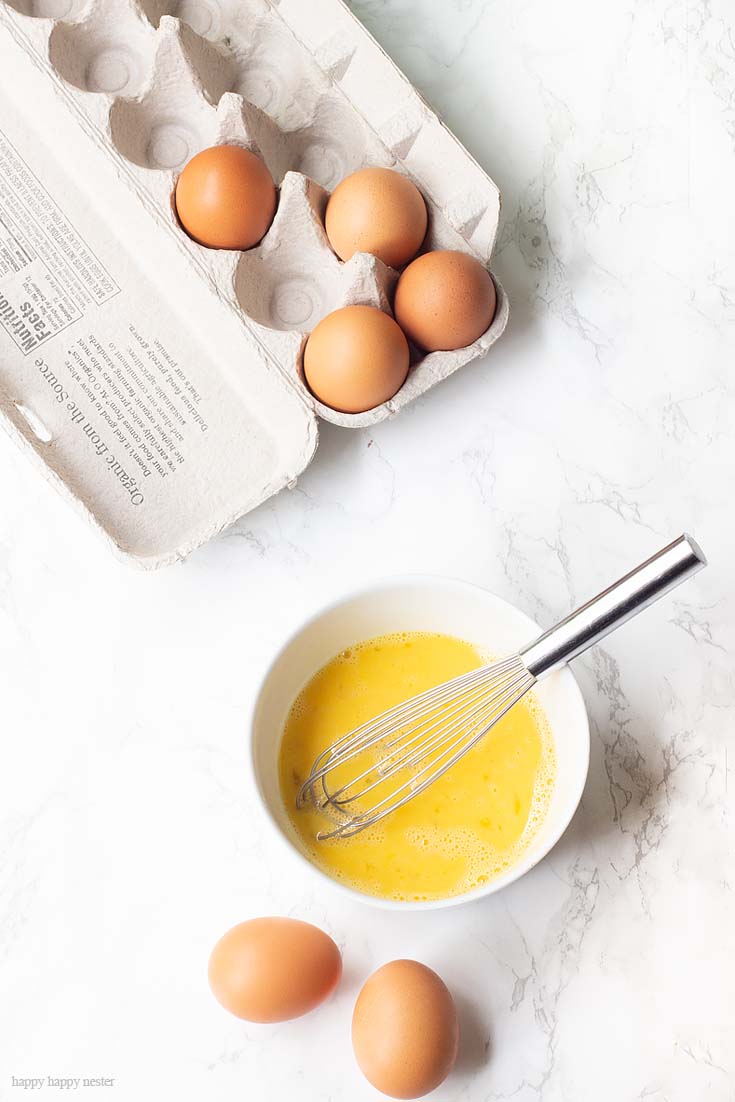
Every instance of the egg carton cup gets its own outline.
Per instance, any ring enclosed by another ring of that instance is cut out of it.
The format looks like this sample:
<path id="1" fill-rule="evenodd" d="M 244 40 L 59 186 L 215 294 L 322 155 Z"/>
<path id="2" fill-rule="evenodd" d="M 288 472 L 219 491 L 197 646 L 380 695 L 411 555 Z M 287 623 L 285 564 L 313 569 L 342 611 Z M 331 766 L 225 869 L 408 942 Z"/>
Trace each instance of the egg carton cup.
<path id="1" fill-rule="evenodd" d="M 293 480 L 309 462 L 317 443 L 317 417 L 350 428 L 379 422 L 490 348 L 506 326 L 509 303 L 497 279 L 498 307 L 491 327 L 472 346 L 453 352 L 413 353 L 409 378 L 393 400 L 362 414 L 341 414 L 316 401 L 302 378 L 303 348 L 309 333 L 324 316 L 343 305 L 368 304 L 389 313 L 398 273 L 367 253 L 340 262 L 325 237 L 324 214 L 330 190 L 345 176 L 366 164 L 390 167 L 409 175 L 427 200 L 429 227 L 424 249 L 459 248 L 489 265 L 498 225 L 499 191 L 340 0 L 0 0 L 0 90 L 10 103 L 7 125 L 0 118 L 0 214 L 10 228 L 0 246 L 0 404 L 10 428 L 121 554 L 146 567 L 174 561 Z M 246 253 L 206 249 L 189 239 L 177 221 L 174 196 L 177 173 L 197 151 L 221 142 L 238 144 L 262 156 L 279 188 L 278 212 L 262 242 Z M 109 391 L 111 383 L 152 415 L 140 424 Z M 180 417 L 186 426 L 171 468 L 171 428 Z M 154 365 L 154 379 L 139 370 L 141 353 Z M 105 396 L 88 392 L 92 373 Z M 189 439 L 198 415 L 207 428 Z"/>

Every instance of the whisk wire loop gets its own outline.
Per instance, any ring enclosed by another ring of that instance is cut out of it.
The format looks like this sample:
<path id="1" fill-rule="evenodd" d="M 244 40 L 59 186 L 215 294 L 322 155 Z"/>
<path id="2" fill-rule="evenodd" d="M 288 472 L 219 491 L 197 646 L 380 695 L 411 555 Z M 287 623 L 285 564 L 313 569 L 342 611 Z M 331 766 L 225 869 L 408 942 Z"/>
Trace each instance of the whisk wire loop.
<path id="1" fill-rule="evenodd" d="M 345 734 L 319 755 L 297 795 L 297 807 L 310 803 L 332 815 L 335 826 L 316 835 L 319 840 L 351 836 L 374 825 L 424 791 L 476 745 L 526 695 L 536 681 L 578 655 L 706 565 L 706 558 L 692 537 L 684 534 L 579 608 L 513 656 L 480 667 L 408 699 Z M 343 768 L 353 761 L 358 774 L 344 781 Z M 381 796 L 382 788 L 395 778 L 398 786 Z M 372 792 L 375 803 L 365 807 L 365 800 Z M 358 761 L 363 754 L 368 756 L 367 763 Z"/>
<path id="2" fill-rule="evenodd" d="M 309 802 L 331 814 L 337 825 L 318 834 L 318 838 L 347 837 L 377 823 L 426 788 L 442 775 L 488 731 L 529 689 L 534 679 L 518 656 L 513 656 L 436 686 L 400 704 L 342 737 L 317 759 L 310 775 L 298 793 L 298 803 Z M 352 762 L 357 773 L 341 783 L 336 772 Z M 395 787 L 386 793 L 385 788 L 395 778 Z M 366 799 L 373 794 L 374 804 L 366 807 Z"/>
<path id="3" fill-rule="evenodd" d="M 316 839 L 321 841 L 336 837 L 349 837 L 375 825 L 424 791 L 443 775 L 481 740 L 525 694 L 533 684 L 533 677 L 527 673 L 502 695 L 496 704 L 486 709 L 482 722 L 463 732 L 449 744 L 443 743 L 443 747 L 435 757 L 381 800 L 365 811 L 360 811 L 357 797 L 335 805 L 328 793 L 325 806 L 348 816 L 332 830 L 319 831 Z M 357 803 L 358 810 L 351 814 L 346 809 L 352 803 Z"/>

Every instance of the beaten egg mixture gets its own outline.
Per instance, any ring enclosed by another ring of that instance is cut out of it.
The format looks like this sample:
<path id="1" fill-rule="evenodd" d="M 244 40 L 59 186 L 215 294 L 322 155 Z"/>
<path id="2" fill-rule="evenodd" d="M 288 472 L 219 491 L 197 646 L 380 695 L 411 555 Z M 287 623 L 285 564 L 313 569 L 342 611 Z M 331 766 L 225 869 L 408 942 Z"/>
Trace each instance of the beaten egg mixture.
<path id="1" fill-rule="evenodd" d="M 316 841 L 317 832 L 331 827 L 325 812 L 310 806 L 297 810 L 295 798 L 316 757 L 332 742 L 360 724 L 413 695 L 482 665 L 488 659 L 469 643 L 442 634 L 408 633 L 373 638 L 342 652 L 317 673 L 299 695 L 288 716 L 281 743 L 279 765 L 281 795 L 304 852 L 314 864 L 330 876 L 363 893 L 403 901 L 442 899 L 468 892 L 505 872 L 524 853 L 544 818 L 554 782 L 555 756 L 548 723 L 532 697 L 518 704 L 466 756 L 426 790 L 378 824 L 350 838 Z"/>

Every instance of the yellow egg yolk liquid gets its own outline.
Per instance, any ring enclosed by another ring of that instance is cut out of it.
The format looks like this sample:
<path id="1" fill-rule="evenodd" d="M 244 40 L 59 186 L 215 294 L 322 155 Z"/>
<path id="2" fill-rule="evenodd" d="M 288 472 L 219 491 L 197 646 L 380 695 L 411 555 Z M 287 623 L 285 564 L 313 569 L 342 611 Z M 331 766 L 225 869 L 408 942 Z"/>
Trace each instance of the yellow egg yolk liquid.
<path id="1" fill-rule="evenodd" d="M 316 833 L 338 823 L 312 806 L 297 810 L 296 797 L 317 756 L 334 741 L 362 723 L 411 696 L 482 665 L 488 660 L 472 644 L 441 634 L 405 633 L 374 638 L 344 651 L 322 668 L 303 689 L 288 715 L 280 749 L 279 772 L 282 799 L 304 854 L 325 873 L 358 891 L 383 898 L 406 901 L 442 899 L 469 892 L 507 871 L 525 853 L 547 810 L 555 775 L 554 747 L 545 717 L 532 696 L 517 704 L 469 753 L 431 786 L 376 825 L 350 838 L 316 841 Z M 355 775 L 355 762 L 347 771 L 344 780 Z M 367 765 L 364 754 L 359 760 L 359 773 Z"/>

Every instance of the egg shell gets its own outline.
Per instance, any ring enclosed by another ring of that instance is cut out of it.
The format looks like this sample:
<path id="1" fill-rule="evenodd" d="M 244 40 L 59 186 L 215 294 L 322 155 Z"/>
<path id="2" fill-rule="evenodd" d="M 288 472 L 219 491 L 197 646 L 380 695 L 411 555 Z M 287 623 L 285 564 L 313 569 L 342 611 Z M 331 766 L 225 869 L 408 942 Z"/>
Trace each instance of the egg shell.
<path id="1" fill-rule="evenodd" d="M 275 215 L 277 200 L 275 184 L 263 161 L 247 149 L 234 145 L 219 145 L 203 150 L 192 158 L 183 169 L 176 184 L 175 203 L 178 217 L 187 234 L 200 244 L 219 249 L 246 250 L 256 245 L 268 231 Z"/>
<path id="2" fill-rule="evenodd" d="M 280 1022 L 299 1017 L 313 1010 L 333 992 L 340 978 L 342 969 L 341 954 L 335 942 L 323 931 L 305 922 L 285 917 L 261 917 L 240 923 L 224 934 L 214 947 L 209 961 L 208 976 L 211 989 L 222 1006 L 237 1017 L 251 1022 L 264 1023 Z"/>
<path id="3" fill-rule="evenodd" d="M 474 344 L 490 326 L 494 318 L 497 302 L 496 288 L 490 274 L 477 260 L 463 252 L 448 250 L 439 250 L 422 255 L 405 269 L 397 284 L 394 305 L 396 319 L 410 340 L 419 348 L 427 352 L 456 350 Z"/>
<path id="4" fill-rule="evenodd" d="M 414 1099 L 431 1092 L 445 1080 L 455 1064 L 458 1049 L 459 1033 L 456 1008 L 450 992 L 439 976 L 424 964 L 411 960 L 395 960 L 381 967 L 367 980 L 358 997 L 353 1013 L 352 1040 L 356 1059 L 364 1075 L 376 1089 L 396 1099 Z"/>
<path id="5" fill-rule="evenodd" d="M 386 168 L 364 168 L 347 177 L 337 186 L 329 200 L 326 211 L 325 226 L 330 244 L 341 259 L 347 261 L 357 252 L 371 253 L 393 268 L 403 267 L 416 255 L 426 235 L 428 220 L 426 204 L 417 187 L 404 175 Z"/>
<path id="6" fill-rule="evenodd" d="M 309 387 L 317 398 L 326 405 L 341 412 L 354 413 L 364 412 L 392 398 L 404 383 L 409 370 L 410 354 L 405 335 L 389 315 L 373 306 L 347 306 L 331 313 L 318 324 L 308 339 L 304 353 L 304 374 Z"/>

